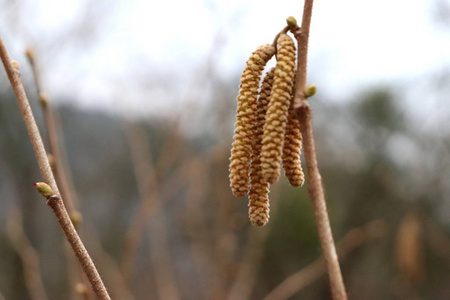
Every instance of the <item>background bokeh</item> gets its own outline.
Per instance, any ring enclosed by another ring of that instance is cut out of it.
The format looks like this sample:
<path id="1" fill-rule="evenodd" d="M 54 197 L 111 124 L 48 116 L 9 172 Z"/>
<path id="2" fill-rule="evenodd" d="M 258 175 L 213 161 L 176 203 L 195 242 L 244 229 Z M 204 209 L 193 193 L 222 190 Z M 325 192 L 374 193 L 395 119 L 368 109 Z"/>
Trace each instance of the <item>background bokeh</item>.
<path id="1" fill-rule="evenodd" d="M 24 54 L 26 46 L 35 49 L 45 92 L 49 95 L 58 125 L 67 175 L 72 179 L 72 194 L 83 217 L 81 235 L 114 299 L 264 299 L 330 299 L 327 279 L 320 261 L 320 250 L 312 207 L 305 188 L 292 188 L 283 177 L 271 189 L 271 220 L 265 228 L 252 228 L 247 217 L 247 200 L 233 197 L 229 188 L 228 165 L 240 73 L 250 53 L 261 44 L 271 42 L 290 14 L 301 19 L 302 1 L 267 3 L 259 1 L 128 1 L 38 1 L 0 1 L 0 33 L 13 58 L 19 62 L 26 89 L 42 135 L 46 139 L 44 120 L 38 101 L 32 73 Z M 314 130 L 333 231 L 340 252 L 343 275 L 351 299 L 450 299 L 450 130 L 448 124 L 450 117 L 450 2 L 446 0 L 420 1 L 344 1 L 317 1 L 313 10 L 308 81 L 318 85 L 318 93 L 310 101 L 314 111 Z M 78 269 L 52 212 L 31 184 L 41 179 L 28 136 L 3 67 L 0 72 L 0 299 L 81 299 Z"/>

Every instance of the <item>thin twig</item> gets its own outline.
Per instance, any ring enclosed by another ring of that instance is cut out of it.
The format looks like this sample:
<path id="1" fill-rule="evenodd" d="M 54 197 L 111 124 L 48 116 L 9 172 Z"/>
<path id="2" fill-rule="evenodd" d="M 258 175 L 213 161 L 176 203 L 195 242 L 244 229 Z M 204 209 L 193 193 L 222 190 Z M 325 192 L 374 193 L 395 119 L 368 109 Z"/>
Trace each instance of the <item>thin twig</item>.
<path id="1" fill-rule="evenodd" d="M 72 219 L 76 218 L 80 219 L 81 214 L 77 209 L 77 204 L 75 191 L 71 180 L 72 176 L 65 176 L 68 174 L 70 175 L 70 170 L 67 166 L 63 164 L 59 139 L 62 133 L 57 131 L 61 124 L 55 116 L 50 99 L 45 92 L 44 94 L 41 75 L 34 51 L 32 48 L 28 47 L 25 52 L 29 63 L 31 67 L 38 96 L 39 103 L 43 112 L 48 141 L 49 151 L 52 156 L 53 162 L 52 166 L 61 195 L 69 215 Z M 82 269 L 78 265 L 76 271 L 83 285 L 87 285 L 88 283 Z M 85 300 L 93 300 L 92 290 L 86 288 L 83 294 Z M 80 233 L 80 222 L 73 222 L 76 230 Z M 72 276 L 71 272 L 68 276 Z"/>
<path id="2" fill-rule="evenodd" d="M 243 258 L 239 268 L 236 273 L 235 279 L 228 295 L 227 300 L 246 300 L 251 298 L 261 265 L 261 262 L 264 256 L 264 245 L 271 231 L 271 227 L 267 227 L 263 229 L 251 226 L 248 231 L 248 241 L 245 249 Z M 271 193 L 275 195 L 272 198 L 271 213 L 275 216 L 280 202 L 275 198 L 278 194 L 275 187 L 273 187 Z"/>
<path id="3" fill-rule="evenodd" d="M 299 271 L 289 276 L 269 293 L 263 300 L 282 300 L 289 299 L 302 289 L 306 287 L 322 276 L 323 276 L 326 270 L 323 257 L 321 257 Z M 351 229 L 338 244 L 337 248 L 340 256 L 344 258 L 359 247 L 368 242 L 385 236 L 387 232 L 387 226 L 384 220 L 377 220 L 369 223 L 362 227 Z"/>
<path id="4" fill-rule="evenodd" d="M 334 300 L 345 300 L 347 297 L 340 267 L 329 220 L 322 181 L 317 161 L 312 125 L 312 119 L 311 110 L 304 91 L 306 86 L 307 64 L 307 56 L 310 24 L 312 14 L 313 0 L 305 0 L 301 29 L 298 27 L 292 30 L 298 42 L 297 69 L 295 88 L 294 105 L 300 123 L 300 127 L 303 138 L 304 153 L 307 166 L 307 172 L 309 176 L 308 187 L 308 192 L 313 203 L 320 242 L 326 265 L 329 276 L 331 291 Z"/>
<path id="5" fill-rule="evenodd" d="M 136 125 L 126 124 L 128 142 L 131 149 L 133 166 L 140 196 L 143 206 L 145 206 L 147 201 L 151 202 L 153 207 L 162 207 L 162 202 L 159 183 L 156 177 L 155 170 L 152 166 L 151 161 L 151 154 L 143 128 Z M 171 259 L 168 242 L 166 220 L 163 213 L 159 215 L 160 219 L 156 219 L 152 218 L 154 222 L 150 228 L 151 250 L 151 258 L 155 271 L 155 276 L 157 287 L 157 292 L 160 299 L 181 299 L 180 292 L 176 283 L 172 258 Z M 142 225 L 147 224 L 147 220 L 140 210 L 137 219 L 140 220 L 137 228 L 132 228 L 131 233 L 138 237 L 141 237 Z M 132 233 L 133 229 L 138 230 L 138 233 Z M 127 274 L 128 280 L 130 279 L 130 274 Z M 131 261 L 129 258 L 125 261 Z"/>
<path id="6" fill-rule="evenodd" d="M 40 170 L 42 176 L 45 182 L 49 184 L 54 194 L 49 200 L 48 204 L 53 210 L 64 233 L 89 280 L 99 300 L 111 299 L 94 264 L 76 231 L 71 221 L 60 195 L 43 143 L 21 80 L 19 68 L 11 60 L 1 37 L 0 38 L 0 56 L 15 94 L 16 98 L 34 150 Z"/>
<path id="7" fill-rule="evenodd" d="M 203 299 L 222 299 L 225 294 L 225 290 L 228 282 L 223 269 L 223 260 L 219 257 L 225 255 L 219 246 L 224 244 L 223 240 L 227 240 L 226 236 L 221 235 L 222 239 L 209 239 L 210 233 L 217 237 L 215 229 L 209 224 L 207 214 L 202 213 L 209 205 L 207 204 L 210 198 L 215 196 L 210 195 L 211 182 L 207 170 L 211 169 L 216 161 L 222 159 L 228 150 L 228 143 L 218 143 L 204 153 L 187 159 L 184 167 L 183 178 L 188 178 L 189 186 L 186 196 L 186 205 L 184 222 L 184 226 L 191 250 L 192 260 L 199 275 L 199 281 L 200 287 L 204 294 Z M 219 194 L 227 194 L 226 192 L 212 187 L 213 195 Z M 221 182 L 212 186 L 224 187 L 223 183 Z M 229 222 L 222 225 L 229 227 Z"/>
<path id="8" fill-rule="evenodd" d="M 40 262 L 38 254 L 34 247 L 33 247 L 24 230 L 23 225 L 23 217 L 19 208 L 15 208 L 10 212 L 6 228 L 7 235 L 11 241 L 11 243 L 19 255 L 22 262 L 24 279 L 31 299 L 34 300 L 47 300 L 48 298 L 43 284 L 40 267 Z"/>
<path id="9" fill-rule="evenodd" d="M 100 241 L 97 230 L 92 226 L 85 224 L 86 228 L 89 234 L 86 239 L 92 249 L 93 256 L 97 263 L 105 272 L 104 278 L 105 276 L 106 281 L 111 282 L 111 287 L 109 288 L 112 299 L 129 300 L 133 300 L 135 299 L 129 289 L 121 272 L 118 264 L 116 260 L 105 250 Z"/>
<path id="10" fill-rule="evenodd" d="M 33 48 L 26 48 L 26 55 L 30 64 L 32 71 L 40 105 L 43 111 L 48 140 L 49 149 L 54 161 L 54 173 L 63 199 L 70 216 L 76 209 L 75 200 L 73 197 L 73 192 L 69 187 L 69 183 L 65 174 L 68 171 L 63 168 L 58 140 L 58 134 L 56 128 L 51 102 L 47 94 L 43 92 L 42 82 L 41 77 Z"/>

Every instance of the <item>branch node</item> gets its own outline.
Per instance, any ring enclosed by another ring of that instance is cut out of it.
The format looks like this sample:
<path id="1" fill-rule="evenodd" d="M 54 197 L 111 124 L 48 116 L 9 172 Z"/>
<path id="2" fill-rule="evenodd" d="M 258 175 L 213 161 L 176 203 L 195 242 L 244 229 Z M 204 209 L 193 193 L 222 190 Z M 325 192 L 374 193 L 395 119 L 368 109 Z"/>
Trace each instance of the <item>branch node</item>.
<path id="1" fill-rule="evenodd" d="M 20 66 L 19 62 L 18 62 L 15 60 L 11 60 L 11 64 L 15 70 L 15 71 L 19 71 L 20 70 Z"/>
<path id="2" fill-rule="evenodd" d="M 75 228 L 78 228 L 80 224 L 81 224 L 83 220 L 83 216 L 82 215 L 79 211 L 75 210 L 69 214 L 69 215 L 73 225 L 74 225 Z"/>
<path id="3" fill-rule="evenodd" d="M 61 200 L 61 199 L 58 195 L 54 194 L 50 196 L 47 199 L 47 200 L 46 204 L 51 207 L 54 207 L 57 203 L 57 202 Z"/>
<path id="4" fill-rule="evenodd" d="M 44 93 L 40 93 L 39 96 L 39 100 L 38 98 L 39 104 L 40 104 L 42 108 L 47 108 L 49 104 L 48 96 Z"/>

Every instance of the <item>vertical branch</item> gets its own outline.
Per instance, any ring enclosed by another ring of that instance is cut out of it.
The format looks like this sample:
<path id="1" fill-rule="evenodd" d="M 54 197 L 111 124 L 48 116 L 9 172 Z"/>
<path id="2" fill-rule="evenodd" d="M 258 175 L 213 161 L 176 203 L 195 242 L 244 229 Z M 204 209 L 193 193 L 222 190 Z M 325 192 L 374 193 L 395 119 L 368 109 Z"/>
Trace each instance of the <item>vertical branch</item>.
<path id="1" fill-rule="evenodd" d="M 38 254 L 32 245 L 25 232 L 23 226 L 23 217 L 19 208 L 15 208 L 9 215 L 6 226 L 6 233 L 21 259 L 23 268 L 23 273 L 26 287 L 27 287 L 31 300 L 48 300 L 48 298 L 42 281 L 40 263 Z"/>
<path id="2" fill-rule="evenodd" d="M 50 196 L 47 204 L 52 208 L 64 233 L 89 280 L 99 300 L 107 299 L 111 299 L 94 264 L 76 231 L 71 221 L 60 195 L 43 143 L 21 80 L 18 63 L 11 60 L 2 39 L 0 38 L 0 56 L 16 97 L 36 157 L 44 181 L 49 184 L 54 195 Z"/>
<path id="3" fill-rule="evenodd" d="M 132 154 L 132 160 L 142 205 L 148 206 L 147 201 L 154 208 L 160 208 L 162 204 L 160 185 L 156 177 L 155 171 L 151 164 L 150 150 L 147 143 L 144 130 L 140 127 L 127 124 L 126 128 L 128 141 Z M 152 218 L 154 222 L 151 227 L 150 240 L 151 238 L 151 259 L 155 270 L 155 274 L 157 289 L 157 293 L 160 299 L 180 299 L 181 297 L 176 281 L 173 263 L 169 249 L 166 221 L 163 212 L 159 219 Z M 139 222 L 135 223 L 137 228 L 133 226 L 129 231 L 132 235 L 134 241 L 132 244 L 136 246 L 136 238 L 140 238 L 144 228 L 143 227 L 147 222 L 146 214 L 150 210 L 142 209 L 136 217 Z M 127 251 L 128 254 L 125 261 L 129 266 L 125 265 L 127 272 L 127 279 L 130 280 L 129 264 L 133 257 L 129 255 L 135 253 Z"/>
<path id="4" fill-rule="evenodd" d="M 228 295 L 226 299 L 229 300 L 244 300 L 251 299 L 251 295 L 255 288 L 261 266 L 261 262 L 264 257 L 265 247 L 264 247 L 271 230 L 270 228 L 258 229 L 252 226 L 249 229 L 247 234 L 248 238 L 247 244 L 245 247 L 243 258 L 236 273 L 235 278 Z M 276 215 L 279 203 L 280 203 L 278 194 L 273 187 L 272 192 L 276 198 L 272 197 L 271 214 Z"/>
<path id="5" fill-rule="evenodd" d="M 106 251 L 100 242 L 99 238 L 98 233 L 95 228 L 87 224 L 86 230 L 90 233 L 86 237 L 89 244 L 93 251 L 92 251 L 94 259 L 97 261 L 99 266 L 103 268 L 105 272 L 104 276 L 106 281 L 111 282 L 110 292 L 112 299 L 118 299 L 135 300 L 132 294 L 127 285 L 118 265 L 117 261 Z"/>
<path id="6" fill-rule="evenodd" d="M 347 299 L 347 297 L 333 237 L 329 220 L 322 181 L 317 161 L 312 125 L 312 113 L 305 93 L 307 69 L 307 55 L 310 25 L 312 13 L 313 0 L 305 0 L 302 22 L 302 28 L 296 27 L 291 29 L 298 42 L 298 49 L 297 74 L 295 86 L 294 104 L 294 108 L 297 113 L 303 138 L 304 153 L 307 166 L 307 172 L 309 176 L 308 187 L 308 192 L 313 203 L 320 242 L 330 282 L 332 296 L 334 300 L 342 300 Z"/>
<path id="7" fill-rule="evenodd" d="M 306 98 L 304 93 L 304 89 L 306 85 L 307 71 L 307 63 L 308 47 L 310 27 L 312 12 L 313 0 L 305 0 L 301 28 L 297 27 L 294 32 L 293 30 L 294 35 L 297 40 L 297 70 L 295 86 L 294 105 L 294 109 L 302 105 L 307 105 Z"/>
<path id="8" fill-rule="evenodd" d="M 327 272 L 323 260 L 323 256 L 308 265 L 297 272 L 291 275 L 284 280 L 267 295 L 262 300 L 286 300 L 291 298 L 302 289 L 306 287 L 322 276 Z M 388 226 L 384 220 L 375 220 L 377 221 L 372 221 L 361 227 L 351 229 L 339 242 L 337 247 L 340 257 L 344 258 L 359 247 L 370 241 L 384 237 L 388 231 Z"/>
<path id="9" fill-rule="evenodd" d="M 31 67 L 38 96 L 39 102 L 43 112 L 48 140 L 49 151 L 52 156 L 53 161 L 52 166 L 61 195 L 68 212 L 72 220 L 76 230 L 79 231 L 79 227 L 81 219 L 81 214 L 77 209 L 75 193 L 72 181 L 67 179 L 72 177 L 70 176 L 66 176 L 68 172 L 70 172 L 69 168 L 64 168 L 60 149 L 59 136 L 56 124 L 60 125 L 57 118 L 55 120 L 54 112 L 49 97 L 43 91 L 41 76 L 33 48 L 27 48 L 25 52 L 28 60 Z M 76 270 L 83 285 L 87 285 L 87 278 L 83 275 L 83 271 L 77 266 Z M 85 300 L 92 300 L 91 290 L 86 288 L 83 294 Z M 72 277 L 72 273 L 68 275 Z"/>
<path id="10" fill-rule="evenodd" d="M 65 174 L 67 170 L 64 170 L 58 141 L 58 135 L 55 124 L 55 120 L 50 100 L 48 96 L 43 91 L 41 78 L 34 52 L 31 48 L 26 48 L 26 55 L 31 66 L 40 104 L 43 112 L 48 139 L 49 151 L 52 155 L 54 163 L 55 176 L 63 199 L 70 216 L 76 211 L 75 199 L 73 197 L 73 191 L 69 188 L 70 185 Z"/>
<path id="11" fill-rule="evenodd" d="M 309 177 L 308 186 L 308 192 L 313 204 L 320 242 L 329 277 L 332 294 L 334 300 L 348 299 L 347 297 L 336 250 L 331 228 L 325 199 L 325 195 L 317 161 L 314 139 L 312 128 L 311 111 L 309 105 L 302 107 L 298 114 L 303 138 L 304 153 Z"/>

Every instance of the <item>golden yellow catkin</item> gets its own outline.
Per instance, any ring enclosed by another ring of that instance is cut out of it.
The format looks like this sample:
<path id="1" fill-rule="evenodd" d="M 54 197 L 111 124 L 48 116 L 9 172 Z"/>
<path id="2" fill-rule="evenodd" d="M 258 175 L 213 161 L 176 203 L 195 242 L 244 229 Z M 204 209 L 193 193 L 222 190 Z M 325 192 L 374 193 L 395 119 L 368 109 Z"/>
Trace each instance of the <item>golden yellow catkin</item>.
<path id="1" fill-rule="evenodd" d="M 282 159 L 285 175 L 291 185 L 295 187 L 299 187 L 303 185 L 304 181 L 304 174 L 302 170 L 300 157 L 301 149 L 301 140 L 302 138 L 299 125 L 299 122 L 293 109 L 293 98 L 291 98 L 291 105 L 289 111 L 288 119 L 286 127 L 285 138 L 283 149 L 283 159 Z"/>
<path id="2" fill-rule="evenodd" d="M 269 183 L 263 179 L 260 156 L 262 145 L 263 128 L 268 104 L 270 99 L 270 95 L 273 82 L 274 72 L 274 67 L 266 75 L 262 83 L 260 93 L 257 104 L 257 110 L 256 121 L 254 131 L 254 140 L 250 172 L 250 187 L 248 196 L 249 200 L 249 216 L 251 223 L 255 226 L 264 226 L 269 221 L 269 200 L 268 196 L 269 190 Z"/>
<path id="3" fill-rule="evenodd" d="M 294 69 L 295 67 L 295 45 L 293 40 L 286 34 L 281 34 L 277 41 L 277 63 L 275 69 L 274 80 L 269 104 L 266 116 L 266 121 L 264 125 L 264 131 L 262 144 L 261 157 L 263 175 L 264 179 L 270 183 L 276 182 L 280 175 L 280 164 L 282 157 L 285 133 L 285 129 L 288 117 L 288 112 L 292 95 Z"/>
<path id="4" fill-rule="evenodd" d="M 268 60 L 274 55 L 275 51 L 274 46 L 267 44 L 258 48 L 249 58 L 241 78 L 240 90 L 237 99 L 238 104 L 237 113 L 237 120 L 235 126 L 235 131 L 230 160 L 230 184 L 233 194 L 237 197 L 242 197 L 246 195 L 248 191 L 249 179 L 249 172 L 255 125 L 257 100 L 260 78 L 263 70 Z"/>

